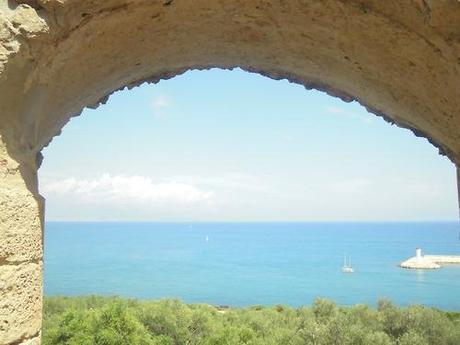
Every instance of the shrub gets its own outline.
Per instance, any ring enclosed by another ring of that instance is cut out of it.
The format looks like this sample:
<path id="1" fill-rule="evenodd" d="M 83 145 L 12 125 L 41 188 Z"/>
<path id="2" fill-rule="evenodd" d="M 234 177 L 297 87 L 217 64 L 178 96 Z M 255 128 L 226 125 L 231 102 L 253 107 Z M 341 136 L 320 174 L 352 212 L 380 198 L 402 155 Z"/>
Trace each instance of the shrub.
<path id="1" fill-rule="evenodd" d="M 72 298 L 64 297 L 45 298 L 43 337 L 43 345 L 223 345 L 408 345 L 460 345 L 460 314 L 419 306 L 401 308 L 386 300 L 379 301 L 377 309 L 362 305 L 351 307 L 337 307 L 333 302 L 322 299 L 316 300 L 312 307 L 302 307 L 297 309 L 287 306 L 236 308 L 227 308 L 223 310 L 207 305 L 188 305 L 176 300 L 146 301 L 126 300 L 114 297 L 89 296 Z"/>

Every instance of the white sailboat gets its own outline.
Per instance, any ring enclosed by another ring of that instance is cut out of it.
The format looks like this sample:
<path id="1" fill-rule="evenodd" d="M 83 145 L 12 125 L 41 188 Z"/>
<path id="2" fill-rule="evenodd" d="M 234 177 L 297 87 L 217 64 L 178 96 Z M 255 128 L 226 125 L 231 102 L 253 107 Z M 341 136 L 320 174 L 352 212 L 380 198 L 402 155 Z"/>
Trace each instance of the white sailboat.
<path id="1" fill-rule="evenodd" d="M 342 272 L 345 273 L 353 273 L 354 271 L 353 267 L 351 265 L 351 260 L 349 257 L 349 261 L 347 264 L 347 258 L 345 254 L 344 257 L 344 264 L 342 268 Z"/>

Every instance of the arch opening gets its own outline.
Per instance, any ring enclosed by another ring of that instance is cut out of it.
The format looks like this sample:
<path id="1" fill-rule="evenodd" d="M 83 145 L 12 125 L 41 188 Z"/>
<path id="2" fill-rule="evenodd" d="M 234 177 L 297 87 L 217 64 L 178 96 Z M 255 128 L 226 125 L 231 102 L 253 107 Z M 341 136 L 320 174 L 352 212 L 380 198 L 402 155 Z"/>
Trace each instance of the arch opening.
<path id="1" fill-rule="evenodd" d="M 452 171 L 447 172 L 449 164 L 432 152 L 430 145 L 398 128 L 394 129 L 356 103 L 346 103 L 317 91 L 307 91 L 301 86 L 285 81 L 273 81 L 264 77 L 240 70 L 232 71 L 213 69 L 209 71 L 191 71 L 169 80 L 131 90 L 120 91 L 98 110 L 85 110 L 83 119 L 73 118 L 67 131 L 71 139 L 59 137 L 46 151 L 52 155 L 51 162 L 41 169 L 41 178 L 48 181 L 41 191 L 59 191 L 59 184 L 67 191 L 68 183 L 74 185 L 76 193 L 79 184 L 96 185 L 113 182 L 119 178 L 127 183 L 134 178 L 143 179 L 153 187 L 156 182 L 185 183 L 189 181 L 225 181 L 226 177 L 247 175 L 255 183 L 254 193 L 236 197 L 235 205 L 227 205 L 233 210 L 237 204 L 257 197 L 257 180 L 263 180 L 273 190 L 289 189 L 300 202 L 300 189 L 304 190 L 303 195 L 312 197 L 301 202 L 306 206 L 295 215 L 288 212 L 289 206 L 285 205 L 284 216 L 266 219 L 253 209 L 251 215 L 241 218 L 234 214 L 220 215 L 222 209 L 187 215 L 178 214 L 149 220 L 162 221 L 192 220 L 235 221 L 356 221 L 444 219 L 452 218 L 452 207 L 438 200 L 416 215 L 398 211 L 417 203 L 410 199 L 410 187 L 415 194 L 421 189 L 443 190 L 451 196 L 454 189 Z M 372 186 L 356 205 L 348 200 L 345 191 L 343 195 L 335 195 L 333 189 L 327 190 L 326 186 L 352 185 L 367 180 Z M 315 208 L 318 199 L 333 201 L 328 211 Z M 297 186 L 284 186 L 280 176 L 289 173 Z M 77 195 L 68 195 L 59 202 L 52 200 L 51 207 L 74 200 Z M 275 216 L 279 206 L 273 205 L 265 214 Z M 214 190 L 198 187 L 201 194 L 216 194 Z M 442 203 L 449 211 L 443 216 L 434 209 L 440 211 Z M 88 216 L 76 214 L 76 219 L 95 220 Z M 374 209 L 370 212 L 370 203 L 363 200 L 375 199 Z M 63 207 L 68 210 L 67 217 L 73 218 L 71 211 L 74 207 Z M 428 173 L 430 166 L 439 166 L 438 170 Z M 288 200 L 290 196 L 280 193 L 279 198 Z M 439 184 L 444 180 L 450 181 L 449 187 Z M 392 205 L 392 209 L 384 211 L 384 205 Z M 338 213 L 340 205 L 349 207 Z M 391 176 L 401 178 L 390 183 Z M 276 176 L 274 180 L 266 179 L 267 175 Z M 208 167 L 210 171 L 202 170 L 201 164 Z M 273 195 L 266 194 L 265 199 L 273 199 Z M 56 145 L 64 145 L 62 149 L 56 149 Z M 329 181 L 320 177 L 329 176 Z"/>
<path id="2" fill-rule="evenodd" d="M 99 117 L 104 113 L 106 118 L 102 119 L 101 117 L 100 121 L 107 124 L 111 121 L 114 122 L 118 122 L 124 118 L 126 119 L 128 114 L 127 115 L 126 109 L 118 110 L 116 109 L 126 102 L 118 99 L 118 96 L 122 96 L 123 93 L 120 93 L 110 99 L 108 103 L 96 111 L 102 114 L 98 116 L 98 114 L 92 111 L 87 111 L 85 115 L 88 118 L 79 118 L 71 120 L 76 124 L 80 121 L 86 120 L 90 120 L 89 118 L 96 120 L 96 117 Z M 141 98 L 152 97 L 147 102 L 155 102 L 160 106 L 168 103 L 167 97 L 164 99 L 158 99 L 154 96 L 164 96 L 162 90 L 164 91 L 163 85 L 167 84 L 171 84 L 175 83 L 176 79 L 188 79 L 190 75 L 199 75 L 213 73 L 211 72 L 196 72 L 183 75 L 183 76 L 167 82 L 161 82 L 151 90 L 152 94 L 147 93 L 143 93 L 144 90 L 150 90 L 146 87 L 130 91 L 133 93 L 139 93 Z M 406 133 L 406 131 L 400 130 L 395 128 L 391 128 L 385 124 L 379 118 L 375 118 L 371 115 L 362 113 L 367 117 L 356 119 L 357 121 L 366 123 L 366 120 L 370 120 L 374 119 L 380 123 L 382 123 L 392 131 L 392 132 L 403 133 L 408 137 L 414 141 L 421 142 L 423 140 L 418 140 L 411 137 L 410 133 Z M 203 245 L 206 245 L 205 239 L 205 235 L 208 231 L 208 235 L 210 235 L 210 241 L 215 243 L 220 239 L 213 234 L 215 233 L 209 234 L 209 229 L 206 230 L 194 228 L 193 232 L 197 231 L 198 233 L 197 238 L 193 238 L 196 240 L 198 237 L 198 241 Z M 218 97 L 213 93 L 209 93 L 209 89 L 208 91 L 201 90 L 196 90 L 197 97 L 195 101 L 200 104 L 205 102 L 209 97 L 216 97 L 219 102 L 223 97 Z M 182 121 L 186 121 L 186 119 L 193 119 L 193 121 L 198 123 L 200 128 L 203 123 L 203 119 L 200 118 L 201 116 L 195 112 L 187 112 L 178 120 Z M 173 132 L 171 127 L 168 129 L 161 126 L 161 122 L 180 115 L 176 113 L 169 114 L 165 113 L 166 114 L 160 115 L 160 118 L 156 119 L 158 124 L 164 132 Z M 238 100 L 238 98 L 234 93 L 231 88 L 227 86 L 229 83 L 228 79 L 220 80 L 217 78 L 210 82 L 211 84 L 218 85 L 219 82 L 226 85 L 225 89 L 222 87 L 218 88 L 226 90 L 228 95 L 232 95 L 232 100 L 235 96 Z M 292 93 L 296 92 L 304 94 L 308 93 L 299 87 L 294 85 L 290 85 L 286 82 L 280 82 L 274 83 L 265 79 L 265 82 L 278 85 L 283 85 L 292 90 L 293 88 Z M 102 133 L 104 130 L 108 131 L 113 132 L 113 126 L 107 127 L 88 126 L 86 129 L 93 128 L 94 131 Z M 120 260 L 125 263 L 130 261 L 129 256 L 133 253 L 128 250 L 121 258 L 118 258 L 117 262 L 112 265 L 116 267 Z M 64 130 L 62 138 L 59 138 L 58 141 L 52 143 L 52 145 L 60 145 L 67 135 L 73 135 Z M 248 98 L 252 99 L 256 104 L 260 104 L 264 100 L 259 99 L 248 92 L 246 92 Z M 192 293 L 185 298 L 196 298 L 196 301 L 204 301 L 199 298 L 203 298 L 203 294 L 199 295 L 195 290 L 195 295 Z M 342 102 L 337 102 L 332 98 L 321 95 L 325 98 L 328 98 L 332 105 L 342 105 L 347 106 L 350 104 L 342 104 Z M 153 156 L 157 156 L 158 152 L 153 149 L 154 145 L 149 144 L 145 145 L 150 148 L 149 151 Z M 166 96 L 170 96 L 169 102 L 170 102 L 179 98 L 173 93 L 173 94 L 166 93 Z M 162 137 L 163 144 L 161 145 L 161 141 L 156 144 L 160 146 L 168 146 L 172 143 L 164 141 L 165 137 Z M 119 286 L 120 290 L 115 290 L 115 293 L 113 287 L 110 291 L 113 293 L 122 294 L 124 293 L 120 291 L 125 286 Z M 314 119 L 321 120 L 317 118 L 327 114 L 303 114 L 306 116 L 311 115 L 315 115 L 317 116 L 312 116 Z M 213 286 L 212 282 L 211 284 L 206 283 L 207 288 L 203 291 L 212 291 Z M 187 236 L 188 229 L 189 223 L 184 227 L 182 235 Z M 199 79 L 194 81 L 194 83 L 190 83 L 187 85 L 196 84 L 198 89 L 201 84 L 199 78 L 197 77 Z M 246 75 L 247 79 L 261 79 L 253 75 Z M 232 120 L 235 122 L 241 122 L 242 118 L 237 116 Z M 217 114 L 218 112 L 214 111 L 216 120 L 221 119 L 221 114 Z M 175 277 L 175 281 L 180 282 L 182 277 L 181 278 L 180 273 Z M 149 131 L 150 135 L 155 136 L 161 132 L 161 130 L 158 132 Z M 353 117 L 343 119 L 346 121 L 351 122 L 355 120 Z M 206 133 L 210 130 L 205 127 L 200 129 L 205 133 Z M 246 86 L 246 84 L 242 82 L 246 80 L 240 80 L 237 84 Z M 354 260 L 357 260 L 357 250 L 353 251 L 354 255 Z M 122 115 L 108 114 L 111 112 L 116 113 L 114 112 L 119 111 Z M 216 299 L 210 301 L 212 302 L 218 304 L 220 299 L 216 298 Z M 117 240 L 110 241 L 110 246 L 111 246 L 117 243 Z M 291 98 L 290 100 L 283 99 L 280 103 L 287 102 L 292 102 Z M 284 116 L 286 122 L 292 118 L 289 116 Z M 143 104 L 143 108 L 149 108 L 150 104 Z M 91 243 L 87 242 L 85 244 L 89 246 L 94 250 L 94 246 L 91 246 Z M 221 300 L 220 304 L 221 303 L 232 304 L 225 300 Z M 230 73 L 222 71 L 224 73 L 231 75 L 240 72 L 234 72 Z M 284 98 L 285 94 L 279 93 L 275 93 L 280 95 L 281 98 Z M 155 267 L 155 263 L 151 263 L 145 266 L 150 266 Z M 189 95 L 187 99 L 195 98 L 194 95 Z M 149 243 L 149 238 L 144 238 L 145 243 Z M 341 116 L 341 114 L 329 114 L 331 116 Z M 100 140 L 107 140 L 106 136 L 102 136 Z M 228 104 L 224 106 L 232 109 L 231 104 Z M 128 135 L 123 141 L 129 142 Z M 267 119 L 269 122 L 270 114 L 265 114 L 267 117 Z M 328 109 L 333 112 L 337 112 L 337 109 Z M 193 272 L 193 267 L 192 266 L 189 272 L 187 268 L 188 273 Z M 301 131 L 308 132 L 304 126 Z M 321 129 L 323 130 L 318 129 L 318 131 L 322 132 L 326 130 L 326 128 Z M 160 160 L 155 164 L 163 165 Z M 250 90 L 258 89 L 254 85 Z M 266 107 L 272 108 L 275 106 L 272 104 Z M 285 111 L 282 115 L 286 115 L 290 111 Z M 248 130 L 253 130 L 252 126 L 248 126 Z M 191 278 L 184 273 L 185 278 L 183 279 Z M 237 280 L 237 277 L 231 277 L 231 280 Z M 148 283 L 148 279 L 143 279 L 144 283 Z M 194 131 L 193 126 L 187 130 Z M 424 141 L 423 142 L 423 146 L 429 146 Z M 165 245 L 164 251 L 168 249 L 168 245 Z M 46 151 L 45 153 L 45 164 L 47 160 Z M 285 238 L 280 242 L 284 244 L 286 239 Z M 163 279 L 167 282 L 171 277 Z M 134 167 L 134 171 L 138 172 L 140 170 L 135 168 Z M 200 95 L 206 95 L 206 96 L 200 99 Z M 380 154 L 384 153 L 380 150 L 377 150 Z M 435 152 L 429 152 L 434 156 L 435 156 Z M 129 126 L 126 122 L 123 127 Z M 236 247 L 237 250 L 241 250 L 241 247 Z M 137 166 L 132 163 L 129 164 L 135 167 Z M 74 244 L 76 243 L 81 244 L 81 242 L 75 241 Z M 273 303 L 279 302 L 281 301 L 270 301 Z M 329 127 L 334 127 L 332 122 Z M 141 137 L 141 132 L 136 135 Z M 298 109 L 303 107 L 296 106 L 297 110 Z M 86 155 L 85 150 L 81 154 Z M 127 154 L 120 154 L 122 156 L 127 156 Z M 124 242 L 118 238 L 118 242 Z M 155 116 L 152 112 L 149 115 Z M 305 148 L 305 145 L 299 145 L 304 148 Z M 222 281 L 229 283 L 229 281 L 224 280 Z M 207 104 L 205 107 L 206 108 L 210 107 Z M 119 227 L 118 231 L 123 231 Z M 152 297 L 151 295 L 149 296 L 142 296 L 145 297 Z M 55 231 L 60 229 L 56 227 Z M 192 260 L 194 264 L 197 261 Z M 202 264 L 206 266 L 206 263 L 200 263 Z M 174 293 L 177 293 L 177 290 L 174 290 Z M 305 102 L 305 104 L 309 104 L 309 102 Z M 248 117 L 252 116 L 248 113 Z M 174 124 L 176 125 L 179 123 L 175 122 Z M 373 124 L 365 124 L 368 126 Z M 174 136 L 174 132 L 170 134 Z M 241 139 L 237 137 L 235 140 Z M 43 168 L 47 168 L 44 164 Z M 171 229 L 176 231 L 179 229 Z M 340 252 L 337 256 L 341 256 Z M 82 131 L 86 130 L 84 128 L 83 127 Z M 214 141 L 214 145 L 219 146 L 215 143 Z M 141 281 L 140 277 L 137 278 Z M 185 85 L 183 88 L 187 88 Z M 207 120 L 211 120 L 208 117 Z M 331 157 L 335 157 L 332 154 Z M 135 234 L 130 236 L 136 236 Z M 88 236 L 89 239 L 92 236 Z M 49 245 L 47 249 L 50 249 Z M 394 270 L 397 270 L 396 266 Z M 119 285 L 125 285 L 124 283 Z M 82 294 L 81 292 L 76 294 Z M 309 163 L 312 164 L 311 160 Z M 241 257 L 245 258 L 244 255 Z M 136 119 L 131 119 L 134 121 Z M 90 141 L 92 139 L 87 139 Z M 136 147 L 134 145 L 134 150 Z M 75 154 L 70 154 L 73 156 Z M 78 230 L 74 228 L 73 230 Z M 358 116 L 362 114 L 360 113 Z M 190 284 L 190 280 L 188 283 Z M 156 94 L 154 93 L 159 92 Z M 317 94 L 316 92 L 313 93 Z"/>

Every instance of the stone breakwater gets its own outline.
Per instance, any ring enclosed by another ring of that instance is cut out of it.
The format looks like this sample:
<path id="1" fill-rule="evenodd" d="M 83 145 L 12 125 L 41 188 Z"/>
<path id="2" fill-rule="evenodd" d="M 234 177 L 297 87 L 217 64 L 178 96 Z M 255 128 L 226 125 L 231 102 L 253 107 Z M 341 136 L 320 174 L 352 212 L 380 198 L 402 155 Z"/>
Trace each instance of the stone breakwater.
<path id="1" fill-rule="evenodd" d="M 410 269 L 437 269 L 442 268 L 442 265 L 449 264 L 460 264 L 460 256 L 448 255 L 425 255 L 423 256 L 416 256 L 409 259 L 400 263 L 400 267 Z"/>

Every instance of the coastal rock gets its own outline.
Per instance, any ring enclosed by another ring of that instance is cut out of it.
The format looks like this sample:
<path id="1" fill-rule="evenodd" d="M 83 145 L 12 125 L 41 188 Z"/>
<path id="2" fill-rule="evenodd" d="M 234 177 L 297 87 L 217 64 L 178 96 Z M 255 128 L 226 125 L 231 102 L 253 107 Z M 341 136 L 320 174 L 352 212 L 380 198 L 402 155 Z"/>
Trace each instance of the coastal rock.
<path id="1" fill-rule="evenodd" d="M 90 1 L 76 0 L 0 0 L 0 232 L 0 280 L 7 292 L 0 294 L 0 306 L 9 313 L 0 315 L 0 344 L 18 344 L 35 341 L 40 331 L 41 319 L 43 200 L 38 192 L 37 171 L 42 159 L 40 152 L 61 130 L 71 117 L 79 114 L 84 107 L 98 107 L 116 90 L 173 77 L 190 69 L 231 68 L 238 67 L 276 79 L 284 79 L 326 92 L 348 102 L 356 100 L 373 113 L 398 126 L 410 129 L 415 135 L 425 137 L 454 163 L 460 164 L 460 3 L 454 0 L 441 1 L 318 0 L 280 1 L 261 0 L 215 1 L 204 0 L 182 1 L 121 0 Z M 12 277 L 19 283 L 3 283 Z"/>

